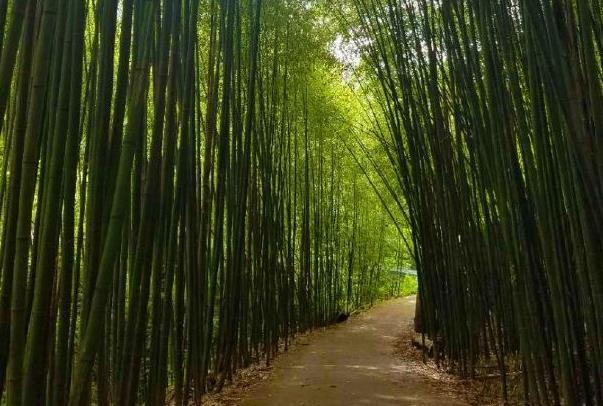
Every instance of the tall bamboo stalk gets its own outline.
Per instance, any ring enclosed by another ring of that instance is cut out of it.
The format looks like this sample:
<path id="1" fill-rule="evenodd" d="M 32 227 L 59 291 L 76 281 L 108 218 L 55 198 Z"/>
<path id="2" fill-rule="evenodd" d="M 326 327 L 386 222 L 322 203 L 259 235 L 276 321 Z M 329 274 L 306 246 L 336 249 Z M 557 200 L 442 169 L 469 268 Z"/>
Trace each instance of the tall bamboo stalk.
<path id="1" fill-rule="evenodd" d="M 333 322 L 337 315 L 399 293 L 387 269 L 395 252 L 388 247 L 399 238 L 385 226 L 386 213 L 375 209 L 377 197 L 352 193 L 352 184 L 369 187 L 352 157 L 338 156 L 344 149 L 339 137 L 349 126 L 336 118 L 347 113 L 347 100 L 332 95 L 347 92 L 337 73 L 338 65 L 327 52 L 330 38 L 325 29 L 312 24 L 324 11 L 301 1 L 267 2 L 259 0 L 99 0 L 0 0 L 0 76 L 5 83 L 0 90 L 0 259 L 0 401 L 11 405 L 48 404 L 165 404 L 171 394 L 178 406 L 201 401 L 203 396 L 231 382 L 237 370 L 254 362 L 271 362 L 296 333 Z M 370 242 L 377 233 L 384 238 Z"/>

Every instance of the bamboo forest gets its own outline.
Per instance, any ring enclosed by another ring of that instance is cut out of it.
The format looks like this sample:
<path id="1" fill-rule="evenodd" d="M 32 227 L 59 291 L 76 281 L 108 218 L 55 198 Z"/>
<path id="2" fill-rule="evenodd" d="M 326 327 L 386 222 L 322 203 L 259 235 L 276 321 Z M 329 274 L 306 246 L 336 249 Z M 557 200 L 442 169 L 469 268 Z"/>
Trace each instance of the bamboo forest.
<path id="1" fill-rule="evenodd" d="M 472 404 L 426 387 L 428 378 L 404 370 L 412 362 L 393 353 L 394 341 L 413 357 L 460 382 L 488 382 L 498 404 L 553 405 L 603 405 L 603 0 L 0 0 L 0 405 L 200 405 L 239 382 L 242 371 L 261 365 L 275 375 L 239 398 L 245 405 Z M 377 382 L 386 375 L 399 386 Z M 404 395 L 414 385 L 414 402 Z"/>

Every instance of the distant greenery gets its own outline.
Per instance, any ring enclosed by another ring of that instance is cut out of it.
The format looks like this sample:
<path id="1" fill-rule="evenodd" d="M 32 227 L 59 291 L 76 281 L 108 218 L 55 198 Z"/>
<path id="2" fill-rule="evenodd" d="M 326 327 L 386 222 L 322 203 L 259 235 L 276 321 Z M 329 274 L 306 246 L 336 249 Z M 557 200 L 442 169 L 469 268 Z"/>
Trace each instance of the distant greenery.
<path id="1" fill-rule="evenodd" d="M 417 277 L 413 276 L 405 276 L 402 281 L 401 287 L 400 290 L 400 296 L 406 296 L 415 295 L 418 291 L 418 281 Z"/>
<path id="2" fill-rule="evenodd" d="M 603 404 L 603 165 L 603 2 L 594 0 L 330 0 L 332 14 L 338 16 L 340 42 L 361 56 L 353 64 L 352 86 L 359 87 L 371 121 L 361 139 L 367 159 L 376 159 L 373 175 L 382 173 L 379 168 L 390 167 L 379 179 L 395 204 L 390 205 L 411 229 L 409 246 L 418 271 L 423 330 L 441 349 L 449 368 L 468 378 L 480 373 L 484 364 L 498 369 L 505 404 L 516 388 L 509 388 L 509 382 L 521 381 L 522 399 L 511 399 L 523 404 L 556 405 Z"/>
<path id="3" fill-rule="evenodd" d="M 262 358 L 269 361 L 296 333 L 330 323 L 338 312 L 349 311 L 405 291 L 407 282 L 385 272 L 393 267 L 413 266 L 411 233 L 402 210 L 398 184 L 382 182 L 394 176 L 387 153 L 373 137 L 374 123 L 366 113 L 368 106 L 345 75 L 350 72 L 333 53 L 335 19 L 324 2 L 296 0 L 2 0 L 0 8 L 0 397 L 10 405 L 165 404 L 167 398 L 178 406 L 199 402 L 207 391 L 220 390 L 236 370 Z"/>

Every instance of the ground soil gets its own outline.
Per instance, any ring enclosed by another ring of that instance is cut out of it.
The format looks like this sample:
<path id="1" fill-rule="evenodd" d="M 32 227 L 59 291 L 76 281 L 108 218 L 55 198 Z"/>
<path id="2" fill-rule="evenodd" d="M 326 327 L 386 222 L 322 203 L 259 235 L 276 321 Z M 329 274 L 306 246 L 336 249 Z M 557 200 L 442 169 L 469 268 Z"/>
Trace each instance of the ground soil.
<path id="1" fill-rule="evenodd" d="M 461 383 L 448 374 L 436 373 L 417 362 L 415 357 L 406 356 L 399 346 L 410 347 L 410 342 L 404 344 L 412 328 L 415 301 L 413 296 L 384 302 L 346 322 L 303 337 L 286 353 L 280 356 L 270 368 L 260 368 L 234 385 L 235 389 L 222 395 L 222 399 L 212 399 L 217 404 L 239 404 L 243 406 L 296 405 L 314 406 L 380 405 L 463 405 L 470 404 Z"/>

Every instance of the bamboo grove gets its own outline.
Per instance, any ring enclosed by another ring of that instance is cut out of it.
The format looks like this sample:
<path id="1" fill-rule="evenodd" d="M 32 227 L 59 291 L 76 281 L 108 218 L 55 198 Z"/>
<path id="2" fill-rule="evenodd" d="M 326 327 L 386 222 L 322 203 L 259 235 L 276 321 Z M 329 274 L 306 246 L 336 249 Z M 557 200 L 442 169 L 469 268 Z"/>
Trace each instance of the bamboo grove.
<path id="1" fill-rule="evenodd" d="M 524 400 L 535 405 L 603 404 L 603 346 L 602 211 L 603 47 L 603 3 L 599 0 L 416 0 L 354 0 L 339 8 L 347 29 L 366 59 L 365 77 L 373 78 L 375 86 L 365 85 L 371 95 L 376 136 L 386 150 L 404 196 L 417 261 L 423 330 L 440 347 L 454 370 L 471 377 L 485 360 L 497 363 L 503 390 L 507 397 L 509 376 L 520 367 Z"/>
<path id="2" fill-rule="evenodd" d="M 348 312 L 400 291 L 400 280 L 387 268 L 407 261 L 388 222 L 353 160 L 341 159 L 342 110 L 332 78 L 337 76 L 335 61 L 328 54 L 328 36 L 315 25 L 317 10 L 301 1 L 219 0 L 0 0 L 0 242 L 0 403 L 11 405 L 152 404 L 186 404 L 199 401 L 205 392 L 219 390 L 238 369 L 264 358 L 268 362 L 298 332 L 328 324 L 340 312 Z"/>

